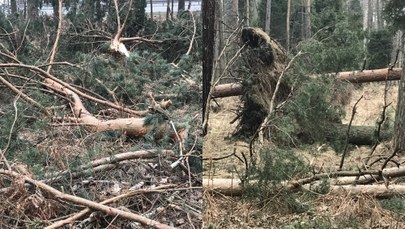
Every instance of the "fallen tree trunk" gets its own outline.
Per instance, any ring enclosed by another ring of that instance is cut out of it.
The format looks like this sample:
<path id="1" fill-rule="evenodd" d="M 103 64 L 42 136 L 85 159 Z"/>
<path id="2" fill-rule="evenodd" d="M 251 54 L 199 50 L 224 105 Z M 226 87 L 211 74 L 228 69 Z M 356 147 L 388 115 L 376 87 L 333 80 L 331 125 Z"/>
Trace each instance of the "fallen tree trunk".
<path id="1" fill-rule="evenodd" d="M 217 86 L 215 86 L 213 91 L 212 94 L 213 98 L 218 98 L 234 96 L 242 95 L 243 93 L 243 87 L 241 83 L 228 83 L 226 84 L 221 84 Z"/>
<path id="2" fill-rule="evenodd" d="M 348 141 L 348 143 L 355 145 L 372 145 L 376 143 L 377 139 L 375 135 L 376 127 L 374 126 L 351 126 Z M 331 131 L 328 137 L 328 138 L 332 138 L 336 137 L 334 135 L 338 134 L 338 136 L 346 136 L 347 132 L 348 125 L 344 124 L 338 124 L 337 126 L 336 124 L 334 129 L 332 125 Z M 393 135 L 393 130 L 391 129 L 381 129 L 380 132 L 379 140 L 382 141 L 386 141 L 391 139 Z"/>
<path id="3" fill-rule="evenodd" d="M 380 185 L 359 185 L 355 186 L 351 185 L 338 186 L 334 185 L 330 187 L 330 194 L 348 194 L 355 195 L 364 194 L 376 197 L 388 197 L 401 195 L 401 196 L 405 194 L 405 185 L 389 185 L 387 186 L 383 184 L 378 184 Z"/>
<path id="4" fill-rule="evenodd" d="M 328 76 L 334 76 L 339 80 L 347 81 L 353 83 L 362 83 L 373 82 L 398 80 L 400 79 L 401 75 L 402 68 L 395 68 L 391 69 L 389 68 L 385 68 L 383 69 L 378 69 L 359 71 L 352 71 L 340 72 L 336 74 L 325 74 Z"/>
<path id="5" fill-rule="evenodd" d="M 319 180 L 328 179 L 331 186 L 344 186 L 356 187 L 355 184 L 367 184 L 383 180 L 388 180 L 393 178 L 405 176 L 405 167 L 394 168 L 387 168 L 382 170 L 370 170 L 358 172 L 356 171 L 339 171 L 328 173 L 320 173 L 303 179 L 281 182 L 277 185 L 272 186 L 275 190 L 283 189 L 287 191 L 292 191 L 297 190 L 301 187 L 312 190 L 317 190 L 320 185 Z M 208 191 L 221 193 L 225 195 L 229 195 L 236 196 L 241 195 L 246 192 L 246 190 L 241 183 L 241 179 L 214 178 L 212 179 L 203 179 L 203 188 Z M 258 180 L 251 180 L 250 183 L 256 183 Z"/>
<path id="6" fill-rule="evenodd" d="M 324 75 L 327 76 L 336 77 L 336 79 L 353 83 L 358 83 L 379 82 L 387 80 L 391 81 L 400 79 L 401 75 L 402 68 L 394 68 L 392 69 L 386 68 L 382 69 L 378 69 L 359 71 L 350 71 L 335 73 L 328 73 Z M 214 87 L 213 92 L 213 98 L 219 98 L 233 96 L 238 96 L 243 94 L 243 85 L 240 83 L 230 83 L 226 84 L 221 84 Z M 313 78 L 321 77 L 321 75 L 314 75 Z"/>
<path id="7" fill-rule="evenodd" d="M 208 179 L 203 179 L 203 189 L 212 192 L 218 192 L 225 195 L 235 196 L 239 196 L 243 194 L 245 191 L 244 187 L 242 187 L 241 182 L 241 180 L 236 178 L 237 179 L 217 178 L 212 179 L 206 178 Z"/>

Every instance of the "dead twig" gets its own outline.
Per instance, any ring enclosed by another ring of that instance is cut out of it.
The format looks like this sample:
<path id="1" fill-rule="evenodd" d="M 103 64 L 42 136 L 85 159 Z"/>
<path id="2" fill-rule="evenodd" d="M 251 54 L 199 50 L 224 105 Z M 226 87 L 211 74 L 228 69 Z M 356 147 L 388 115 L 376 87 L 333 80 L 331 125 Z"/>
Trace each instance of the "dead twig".
<path id="1" fill-rule="evenodd" d="M 58 20 L 59 18 L 58 23 L 57 32 L 54 44 L 50 55 L 49 62 L 50 64 L 54 62 L 57 51 L 58 46 L 62 29 L 62 19 L 63 21 L 62 12 L 62 0 L 59 0 L 58 3 L 58 9 L 59 11 Z M 51 70 L 53 65 L 49 65 L 47 71 L 49 74 Z"/>
<path id="2" fill-rule="evenodd" d="M 346 134 L 346 139 L 345 146 L 341 159 L 339 166 L 338 171 L 342 170 L 343 164 L 344 164 L 344 160 L 346 155 L 349 143 L 350 127 L 351 129 L 352 122 L 354 119 L 356 112 L 358 103 L 360 102 L 363 97 L 363 94 L 356 102 L 353 107 L 352 110 L 351 119 L 350 119 Z"/>
<path id="3" fill-rule="evenodd" d="M 154 158 L 160 156 L 160 155 L 165 156 L 173 156 L 176 154 L 170 150 L 160 150 L 162 151 L 154 150 L 140 150 L 142 151 L 129 152 L 118 154 L 112 156 L 99 159 L 93 161 L 85 165 L 80 166 L 78 169 L 79 171 L 82 170 L 81 172 L 72 173 L 72 171 L 68 170 L 44 175 L 48 179 L 41 181 L 47 183 L 52 181 L 56 181 L 61 179 L 65 176 L 70 175 L 74 177 L 78 177 L 82 174 L 86 174 L 86 172 L 94 172 L 111 168 L 115 168 L 120 162 L 128 160 L 137 159 L 141 158 L 142 159 Z"/>

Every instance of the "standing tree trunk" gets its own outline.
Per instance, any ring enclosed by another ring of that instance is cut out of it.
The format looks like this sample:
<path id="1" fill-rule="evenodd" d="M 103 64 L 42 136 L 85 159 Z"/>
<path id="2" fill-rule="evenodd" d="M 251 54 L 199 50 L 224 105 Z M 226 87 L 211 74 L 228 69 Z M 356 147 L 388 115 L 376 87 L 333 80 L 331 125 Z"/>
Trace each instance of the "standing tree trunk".
<path id="1" fill-rule="evenodd" d="M 369 34 L 370 32 L 373 27 L 373 8 L 372 1 L 374 0 L 368 0 L 367 15 L 367 30 Z"/>
<path id="2" fill-rule="evenodd" d="M 305 39 L 309 39 L 312 36 L 311 31 L 311 21 L 310 17 L 311 7 L 311 0 L 305 0 Z"/>
<path id="3" fill-rule="evenodd" d="M 58 2 L 57 0 L 53 0 L 51 3 L 53 8 L 53 16 L 56 22 L 59 18 L 59 9 Z"/>
<path id="4" fill-rule="evenodd" d="M 383 24 L 382 13 L 381 15 L 382 11 L 383 5 L 382 6 L 383 2 L 379 0 L 376 0 L 376 11 L 377 15 L 376 19 L 377 29 L 379 30 L 383 29 Z"/>
<path id="5" fill-rule="evenodd" d="M 257 7 L 258 3 L 257 0 L 249 0 L 249 16 L 250 14 L 249 22 L 250 26 L 256 27 L 257 26 L 258 16 L 258 11 Z"/>
<path id="6" fill-rule="evenodd" d="M 152 21 L 153 19 L 153 0 L 150 0 L 150 17 Z"/>
<path id="7" fill-rule="evenodd" d="M 203 25 L 202 36 L 202 42 L 204 45 L 202 55 L 202 65 L 203 91 L 202 106 L 203 114 L 202 118 L 203 128 L 203 133 L 206 134 L 208 125 L 208 114 L 207 110 L 209 103 L 209 94 L 211 86 L 211 82 L 213 69 L 213 64 L 215 41 L 215 0 L 203 0 L 202 3 L 202 21 Z"/>
<path id="8" fill-rule="evenodd" d="M 287 9 L 286 26 L 286 47 L 287 53 L 289 53 L 290 43 L 290 24 L 291 8 L 291 0 L 288 0 L 287 5 Z"/>
<path id="9" fill-rule="evenodd" d="M 246 22 L 246 26 L 250 26 L 250 0 L 246 0 L 246 10 L 245 8 L 246 12 L 246 20 L 245 18 Z"/>
<path id="10" fill-rule="evenodd" d="M 10 0 L 11 8 L 11 14 L 16 14 L 17 12 L 17 4 L 16 0 Z"/>
<path id="11" fill-rule="evenodd" d="M 170 8 L 170 2 L 172 1 L 168 0 L 167 1 L 167 6 L 166 19 L 168 22 L 169 18 L 171 9 Z"/>
<path id="12" fill-rule="evenodd" d="M 171 11 L 170 12 L 171 20 L 173 20 L 174 5 L 174 0 L 171 0 Z"/>
<path id="13" fill-rule="evenodd" d="M 266 5 L 266 13 L 265 28 L 265 32 L 269 34 L 270 34 L 270 30 L 271 14 L 271 10 L 272 2 L 271 0 L 267 0 Z"/>
<path id="14" fill-rule="evenodd" d="M 398 153 L 404 154 L 405 152 L 405 97 L 405 59 L 404 57 L 402 64 L 403 62 L 402 75 L 400 81 L 399 87 L 398 98 L 396 113 L 394 129 L 394 150 L 400 152 Z M 402 40 L 402 52 L 404 56 L 405 37 L 403 35 Z"/>
<path id="15" fill-rule="evenodd" d="M 178 3 L 178 12 L 182 11 L 183 10 L 184 12 L 185 8 L 185 0 L 179 0 Z"/>
<path id="16" fill-rule="evenodd" d="M 224 24 L 227 24 L 227 22 L 224 23 L 225 18 L 224 17 L 224 0 L 216 0 L 215 17 L 219 20 L 215 20 L 215 25 L 216 35 L 214 51 L 214 61 L 216 61 L 215 72 L 215 73 L 214 77 L 218 76 L 222 73 L 225 68 L 226 60 L 226 55 L 223 55 L 222 58 L 218 58 L 223 49 L 225 45 L 224 44 L 225 37 L 224 36 Z"/>
<path id="17" fill-rule="evenodd" d="M 27 19 L 30 20 L 36 19 L 39 15 L 39 9 L 36 1 L 31 0 L 27 0 Z"/>

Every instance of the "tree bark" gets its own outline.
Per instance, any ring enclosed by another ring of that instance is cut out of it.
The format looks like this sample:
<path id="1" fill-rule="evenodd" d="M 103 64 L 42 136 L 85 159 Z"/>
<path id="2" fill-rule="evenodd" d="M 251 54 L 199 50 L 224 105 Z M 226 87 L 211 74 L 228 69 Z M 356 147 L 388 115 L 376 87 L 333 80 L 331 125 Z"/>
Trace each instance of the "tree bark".
<path id="1" fill-rule="evenodd" d="M 270 34 L 270 30 L 271 14 L 271 10 L 272 2 L 271 0 L 267 0 L 266 5 L 266 11 L 265 28 L 265 32 L 268 34 Z"/>
<path id="2" fill-rule="evenodd" d="M 153 0 L 150 0 L 150 17 L 153 21 L 154 20 L 153 15 Z"/>
<path id="3" fill-rule="evenodd" d="M 367 30 L 369 34 L 372 29 L 373 27 L 373 6 L 372 1 L 374 0 L 368 0 L 367 11 Z"/>
<path id="4" fill-rule="evenodd" d="M 257 26 L 258 14 L 257 3 L 258 5 L 257 0 L 249 0 L 249 18 L 249 25 L 247 26 Z"/>
<path id="5" fill-rule="evenodd" d="M 27 4 L 27 18 L 28 20 L 32 20 L 36 19 L 39 15 L 39 9 L 37 5 L 36 1 L 30 0 L 28 0 L 26 4 Z"/>
<path id="6" fill-rule="evenodd" d="M 202 21 L 203 25 L 202 38 L 202 43 L 204 44 L 202 56 L 202 65 L 203 91 L 202 106 L 203 116 L 202 114 L 203 132 L 206 133 L 207 129 L 208 111 L 207 113 L 209 97 L 208 99 L 211 86 L 211 82 L 213 70 L 214 49 L 215 45 L 215 11 L 216 5 L 215 0 L 203 0 L 202 3 Z"/>
<path id="7" fill-rule="evenodd" d="M 227 84 L 221 84 L 215 87 L 214 88 L 212 94 L 213 98 L 218 98 L 234 96 L 242 95 L 243 93 L 243 88 L 242 84 L 238 83 L 229 83 Z"/>
<path id="8" fill-rule="evenodd" d="M 11 14 L 16 14 L 17 12 L 17 4 L 16 0 L 10 0 L 11 7 L 10 5 L 11 9 Z"/>
<path id="9" fill-rule="evenodd" d="M 287 9 L 286 26 L 286 47 L 287 53 L 289 53 L 290 43 L 290 24 L 291 8 L 291 0 L 288 0 L 287 5 Z"/>
<path id="10" fill-rule="evenodd" d="M 377 140 L 375 134 L 376 127 L 374 126 L 351 126 L 348 142 L 351 144 L 356 145 L 371 145 L 375 144 Z M 385 141 L 389 140 L 393 137 L 393 133 L 392 129 L 381 129 L 380 132 L 379 140 L 381 141 Z M 337 131 L 340 136 L 345 136 L 347 131 L 348 126 L 347 125 L 337 124 L 335 127 Z M 337 133 L 336 132 L 332 133 L 331 132 L 331 137 L 336 137 L 332 135 L 336 134 Z"/>
<path id="11" fill-rule="evenodd" d="M 311 0 L 305 0 L 305 38 L 306 40 L 310 38 L 312 36 L 311 29 L 311 20 L 310 16 L 311 8 Z"/>
<path id="12" fill-rule="evenodd" d="M 185 10 L 185 0 L 179 0 L 178 3 L 178 12 L 183 11 L 181 10 Z"/>
<path id="13" fill-rule="evenodd" d="M 335 185 L 331 185 L 329 194 L 341 194 L 346 195 L 344 194 L 357 195 L 368 195 L 380 198 L 396 196 L 403 196 L 405 193 L 405 186 L 403 185 L 391 185 L 387 186 L 383 184 L 378 184 L 380 185 L 356 185 L 358 186 L 349 185 L 339 186 Z"/>
<path id="14" fill-rule="evenodd" d="M 353 190 L 366 190 L 360 187 L 372 187 L 372 185 L 359 185 L 355 186 L 354 184 L 369 184 L 388 179 L 405 176 L 405 167 L 393 167 L 380 170 L 352 171 L 341 171 L 322 173 L 315 174 L 311 176 L 297 180 L 282 181 L 278 184 L 274 184 L 273 186 L 269 186 L 269 189 L 290 191 L 299 190 L 300 186 L 310 190 L 316 190 L 319 186 L 319 180 L 325 179 L 329 179 L 329 183 L 331 184 L 331 189 L 336 194 L 335 190 L 339 187 L 347 188 L 345 187 L 353 187 Z M 241 180 L 237 178 L 232 179 L 226 178 L 208 178 L 203 180 L 203 186 L 204 190 L 218 192 L 227 195 L 237 196 L 243 194 L 246 190 L 241 184 Z M 383 185 L 387 191 L 400 190 L 404 190 L 401 186 L 391 185 L 387 186 Z M 250 180 L 249 183 L 253 184 L 257 183 L 257 180 Z M 377 188 L 378 191 L 375 193 L 380 193 L 381 189 Z"/>
<path id="15" fill-rule="evenodd" d="M 170 0 L 167 0 L 166 4 L 167 3 L 166 19 L 168 22 L 169 18 L 171 9 L 170 8 Z"/>
<path id="16" fill-rule="evenodd" d="M 394 128 L 394 148 L 395 150 L 399 150 L 401 154 L 405 154 L 405 99 L 405 57 L 403 60 L 402 75 L 399 86 L 397 107 Z M 402 46 L 403 48 L 405 44 L 405 39 L 403 36 L 402 41 Z M 402 47 L 402 51 L 403 55 L 405 52 Z"/>
<path id="17" fill-rule="evenodd" d="M 335 79 L 346 81 L 352 83 L 358 83 L 379 82 L 389 80 L 389 81 L 398 80 L 401 78 L 401 68 L 394 68 L 391 70 L 386 68 L 384 69 L 379 69 L 360 71 L 356 71 L 340 72 L 336 74 L 334 73 L 324 74 L 331 77 L 333 76 L 337 78 Z M 243 85 L 240 83 L 231 83 L 229 84 L 223 84 L 217 85 L 214 89 L 213 93 L 213 97 L 219 98 L 221 97 L 225 97 L 242 95 L 243 91 Z M 313 78 L 322 77 L 319 75 L 314 75 Z"/>

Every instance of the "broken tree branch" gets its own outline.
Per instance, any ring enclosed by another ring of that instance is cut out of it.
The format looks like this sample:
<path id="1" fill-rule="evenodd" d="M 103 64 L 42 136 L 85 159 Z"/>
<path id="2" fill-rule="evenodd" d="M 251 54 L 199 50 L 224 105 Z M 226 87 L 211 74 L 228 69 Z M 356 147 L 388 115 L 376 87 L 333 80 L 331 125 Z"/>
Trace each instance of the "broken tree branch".
<path id="1" fill-rule="evenodd" d="M 169 226 L 147 218 L 140 215 L 129 212 L 124 211 L 85 199 L 80 197 L 67 194 L 63 193 L 56 189 L 39 181 L 33 179 L 26 176 L 21 175 L 15 172 L 0 169 L 0 174 L 13 177 L 19 179 L 20 179 L 33 185 L 51 194 L 58 199 L 66 201 L 91 208 L 97 210 L 101 211 L 108 215 L 114 216 L 118 216 L 126 219 L 135 221 L 147 226 L 159 229 L 174 229 L 174 227 Z"/>

